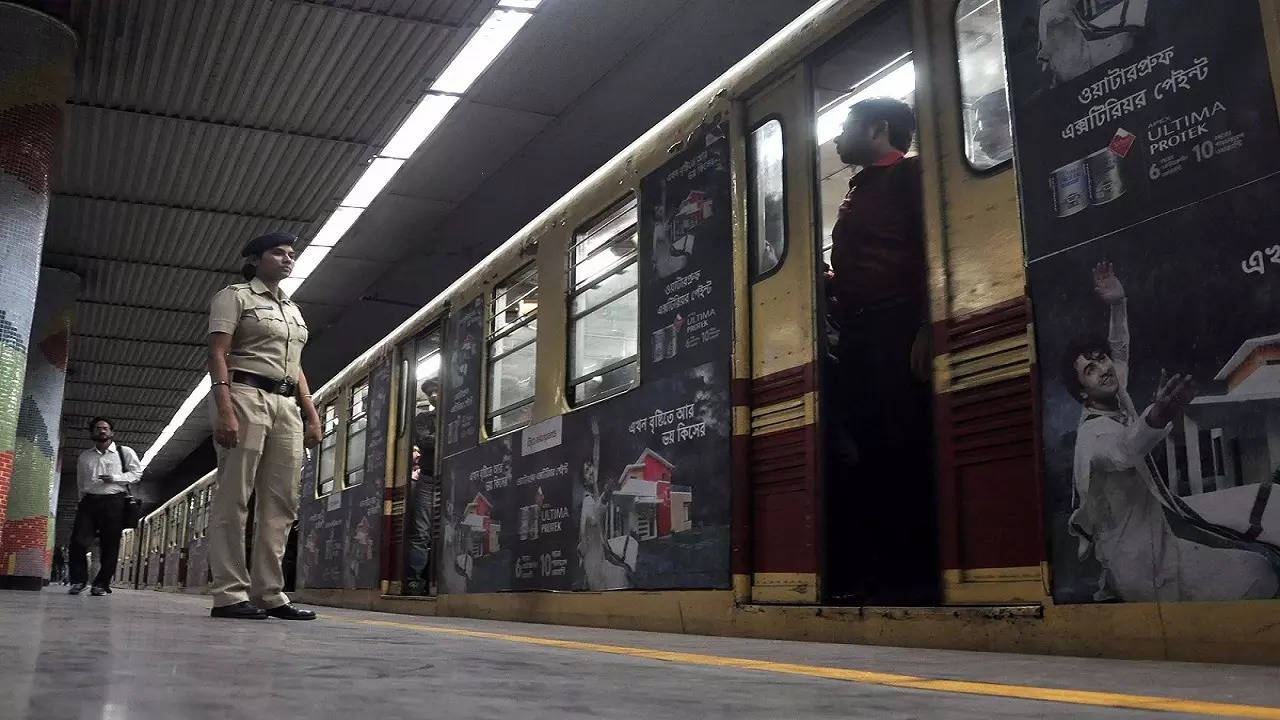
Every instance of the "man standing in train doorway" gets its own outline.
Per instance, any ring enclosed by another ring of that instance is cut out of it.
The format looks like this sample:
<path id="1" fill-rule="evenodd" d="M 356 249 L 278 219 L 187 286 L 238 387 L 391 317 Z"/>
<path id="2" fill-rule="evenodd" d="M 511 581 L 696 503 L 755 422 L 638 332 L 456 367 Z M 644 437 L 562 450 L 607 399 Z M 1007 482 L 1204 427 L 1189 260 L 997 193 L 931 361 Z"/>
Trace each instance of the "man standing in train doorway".
<path id="1" fill-rule="evenodd" d="M 831 317 L 839 329 L 836 376 L 827 385 L 835 392 L 828 422 L 844 424 L 855 447 L 834 454 L 827 472 L 828 523 L 831 533 L 827 586 L 832 598 L 863 603 L 926 604 L 937 600 L 936 531 L 933 488 L 929 333 L 920 167 L 918 157 L 906 157 L 915 131 L 915 115 L 908 104 L 889 98 L 873 98 L 854 104 L 835 143 L 841 161 L 860 168 L 839 208 L 832 235 Z"/>

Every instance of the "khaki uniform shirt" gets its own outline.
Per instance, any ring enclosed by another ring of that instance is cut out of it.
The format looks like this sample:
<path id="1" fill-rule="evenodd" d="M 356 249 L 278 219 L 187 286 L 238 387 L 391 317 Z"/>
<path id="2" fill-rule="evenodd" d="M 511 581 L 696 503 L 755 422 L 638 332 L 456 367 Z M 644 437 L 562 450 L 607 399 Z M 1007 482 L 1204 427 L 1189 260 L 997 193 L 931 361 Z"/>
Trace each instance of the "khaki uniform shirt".
<path id="1" fill-rule="evenodd" d="M 209 332 L 233 335 L 227 358 L 228 370 L 258 374 L 268 378 L 297 380 L 300 372 L 300 355 L 308 337 L 308 330 L 299 308 L 282 292 L 278 300 L 258 278 L 249 282 L 231 285 L 216 293 L 211 304 Z"/>

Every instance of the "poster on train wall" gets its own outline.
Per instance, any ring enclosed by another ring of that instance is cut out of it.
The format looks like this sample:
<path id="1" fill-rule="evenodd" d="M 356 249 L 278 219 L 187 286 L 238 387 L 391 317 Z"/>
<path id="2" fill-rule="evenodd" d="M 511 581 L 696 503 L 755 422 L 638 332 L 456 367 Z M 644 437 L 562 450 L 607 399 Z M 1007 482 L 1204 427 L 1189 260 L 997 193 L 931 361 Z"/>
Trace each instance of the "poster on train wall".
<path id="1" fill-rule="evenodd" d="M 481 390 L 480 385 L 484 328 L 484 302 L 481 296 L 455 309 L 448 318 L 445 343 L 444 398 L 442 454 L 446 457 L 475 446 L 478 440 Z"/>
<path id="2" fill-rule="evenodd" d="M 1280 500 L 1271 497 L 1280 461 L 1280 249 L 1275 232 L 1280 225 L 1280 130 L 1257 2 L 1248 0 L 1205 3 L 1177 0 L 1003 0 L 1004 16 L 1030 291 L 1035 318 L 1048 536 L 1054 599 L 1058 603 L 1229 600 L 1277 597 L 1280 592 Z"/>
<path id="3" fill-rule="evenodd" d="M 695 135 L 688 147 L 642 181 L 639 205 L 641 248 L 639 348 L 643 383 L 629 392 L 492 440 L 445 460 L 441 584 L 444 593 L 520 590 L 589 590 L 729 587 L 732 239 L 727 144 L 723 127 L 717 125 Z"/>
<path id="4" fill-rule="evenodd" d="M 1018 144 L 1017 155 L 1028 258 L 1043 257 L 1265 177 L 1280 170 L 1280 134 L 1275 133 L 1276 111 L 1259 9 L 1255 0 L 1002 0 L 1009 80 Z"/>
<path id="5" fill-rule="evenodd" d="M 696 135 L 688 147 L 642 181 L 640 191 L 641 267 L 641 345 L 642 375 L 648 377 L 726 357 L 731 346 L 730 303 L 732 276 L 731 250 L 732 242 L 729 174 L 730 162 L 726 127 L 715 125 Z"/>

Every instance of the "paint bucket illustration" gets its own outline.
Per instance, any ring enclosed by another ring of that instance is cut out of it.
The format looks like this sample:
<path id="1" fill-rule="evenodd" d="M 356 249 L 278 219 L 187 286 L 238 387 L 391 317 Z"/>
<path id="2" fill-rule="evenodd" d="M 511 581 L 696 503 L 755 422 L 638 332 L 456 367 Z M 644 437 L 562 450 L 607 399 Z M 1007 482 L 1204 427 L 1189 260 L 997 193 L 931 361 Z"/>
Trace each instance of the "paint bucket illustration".
<path id="1" fill-rule="evenodd" d="M 1057 217 L 1067 217 L 1083 210 L 1089 205 L 1089 185 L 1085 160 L 1078 160 L 1058 168 L 1052 173 L 1049 181 L 1054 211 Z"/>
<path id="2" fill-rule="evenodd" d="M 1120 157 L 1109 146 L 1088 156 L 1085 161 L 1089 180 L 1090 205 L 1101 205 L 1112 201 L 1123 195 L 1126 190 L 1120 167 Z"/>

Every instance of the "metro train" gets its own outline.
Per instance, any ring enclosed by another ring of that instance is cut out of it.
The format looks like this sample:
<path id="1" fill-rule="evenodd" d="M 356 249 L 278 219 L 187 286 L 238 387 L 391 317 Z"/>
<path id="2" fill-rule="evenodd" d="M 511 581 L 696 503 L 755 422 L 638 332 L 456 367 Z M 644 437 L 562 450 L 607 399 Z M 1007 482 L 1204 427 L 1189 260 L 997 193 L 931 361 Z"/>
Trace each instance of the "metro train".
<path id="1" fill-rule="evenodd" d="M 305 462 L 291 573 L 299 602 L 410 612 L 682 632 L 936 647 L 1242 662 L 1279 662 L 1280 509 L 1266 501 L 1280 449 L 1275 383 L 1280 345 L 1268 308 L 1276 307 L 1274 176 L 1280 169 L 1275 79 L 1280 78 L 1280 11 L 1275 0 L 1225 0 L 1209 10 L 1178 0 L 1163 3 L 1059 0 L 822 0 L 593 173 L 315 393 L 325 435 Z M 831 146 L 852 103 L 876 95 L 900 98 L 916 108 L 932 332 L 933 435 L 919 442 L 934 470 L 927 479 L 836 474 L 828 461 L 840 397 L 823 281 L 834 220 L 853 173 Z M 148 515 L 123 541 L 120 585 L 201 591 L 209 579 L 204 546 L 213 472 Z M 929 581 L 930 592 L 910 607 L 839 594 L 864 553 L 889 554 Z M 1107 411 L 1079 396 L 1076 360 L 1123 363 L 1123 404 Z M 1162 399 L 1162 368 L 1196 374 L 1202 386 L 1169 427 L 1140 426 Z M 857 500 L 876 484 L 913 483 L 915 502 L 891 508 Z M 867 540 L 853 530 L 876 514 L 916 530 Z M 1103 350 L 1070 355 L 1072 335 L 1102 335 Z M 1140 542 L 1111 516 L 1124 514 L 1147 534 Z M 1128 296 L 1098 289 L 1123 280 Z"/>

